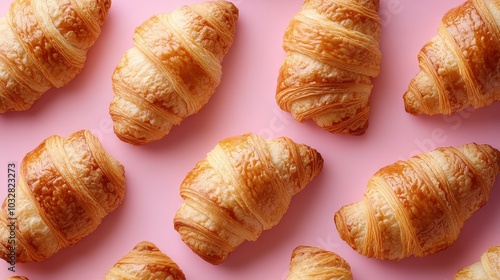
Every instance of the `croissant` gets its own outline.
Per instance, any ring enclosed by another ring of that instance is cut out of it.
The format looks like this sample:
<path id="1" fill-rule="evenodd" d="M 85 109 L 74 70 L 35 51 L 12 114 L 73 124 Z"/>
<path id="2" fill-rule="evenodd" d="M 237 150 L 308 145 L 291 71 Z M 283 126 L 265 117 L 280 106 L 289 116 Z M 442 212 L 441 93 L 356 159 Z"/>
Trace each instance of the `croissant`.
<path id="1" fill-rule="evenodd" d="M 128 279 L 132 280 L 146 280 L 150 279 L 161 280 L 185 280 L 185 277 L 182 271 L 174 261 L 159 250 L 155 244 L 147 241 L 142 241 L 135 246 L 132 251 L 127 254 L 114 265 L 105 276 L 103 280 L 124 280 Z"/>
<path id="2" fill-rule="evenodd" d="M 180 194 L 185 201 L 176 213 L 174 220 L 174 227 L 179 233 L 183 241 L 201 258 L 212 264 L 221 264 L 244 240 L 255 241 L 263 231 L 269 229 L 277 224 L 288 209 L 293 195 L 302 190 L 322 169 L 323 159 L 317 151 L 303 144 L 298 144 L 285 137 L 274 139 L 265 139 L 258 135 L 245 134 L 240 136 L 230 137 L 219 142 L 213 150 L 208 153 L 206 158 L 198 162 L 193 170 L 189 172 L 180 187 Z"/>
<path id="3" fill-rule="evenodd" d="M 454 280 L 472 280 L 495 279 L 500 279 L 500 246 L 492 246 L 485 251 L 481 256 L 480 261 L 462 269 L 455 275 Z"/>
<path id="4" fill-rule="evenodd" d="M 153 16 L 136 29 L 134 36 L 134 47 L 127 51 L 116 68 L 112 78 L 113 88 L 115 94 L 109 109 L 114 125 L 115 134 L 123 141 L 136 145 L 141 145 L 164 138 L 175 125 L 179 125 L 183 119 L 200 111 L 209 100 L 221 81 L 222 71 L 221 63 L 233 42 L 236 22 L 239 12 L 232 3 L 224 1 L 214 1 L 200 4 L 186 5 L 168 14 Z"/>
<path id="5" fill-rule="evenodd" d="M 381 34 L 381 22 L 378 14 L 379 0 L 326 0 L 305 0 L 300 12 L 294 16 L 284 34 L 283 47 L 286 53 L 284 60 L 279 70 L 276 94 L 276 102 L 282 110 L 292 113 L 293 117 L 301 123 L 310 118 L 320 127 L 332 133 L 358 135 L 364 134 L 367 129 L 370 109 L 369 100 L 373 86 L 371 80 L 380 73 L 381 55 L 379 45 Z"/>
<path id="6" fill-rule="evenodd" d="M 22 276 L 13 276 L 6 279 L 7 280 L 30 280 L 26 277 Z"/>
<path id="7" fill-rule="evenodd" d="M 74 133 L 66 138 L 55 136 L 49 137 L 36 148 L 25 156 L 19 167 L 18 183 L 15 191 L 10 189 L 0 212 L 0 248 L 1 256 L 7 261 L 21 262 L 42 261 L 48 258 L 63 248 L 72 246 L 96 229 L 104 217 L 120 205 L 124 198 L 125 190 L 124 167 L 109 154 L 105 152 L 99 140 L 88 131 L 83 130 Z"/>
<path id="8" fill-rule="evenodd" d="M 405 110 L 413 115 L 424 114 L 430 115 L 439 114 L 450 115 L 467 107 L 480 108 L 487 106 L 500 99 L 500 2 L 496 0 L 469 0 L 445 14 L 438 29 L 438 35 L 431 39 L 421 50 L 418 56 L 420 71 L 411 81 L 407 91 L 404 95 Z"/>
<path id="9" fill-rule="evenodd" d="M 101 31 L 101 27 L 105 21 L 111 4 L 111 0 L 14 0 L 10 7 L 6 17 L 0 18 L 0 113 L 8 111 L 21 111 L 30 109 L 41 96 L 52 87 L 60 88 L 69 83 L 84 67 L 87 52 L 97 39 Z"/>
<path id="10" fill-rule="evenodd" d="M 456 147 L 442 147 L 429 152 L 417 155 L 406 161 L 399 161 L 381 169 L 370 179 L 362 201 L 345 206 L 335 213 L 334 219 L 340 237 L 360 254 L 378 259 L 399 260 L 412 255 L 421 257 L 438 252 L 452 245 L 456 240 L 465 222 L 487 202 L 496 177 L 500 170 L 500 152 L 489 145 L 472 143 Z"/>
<path id="11" fill-rule="evenodd" d="M 351 280 L 353 279 L 350 266 L 342 257 L 333 252 L 310 246 L 298 246 L 293 250 L 290 265 L 290 272 L 286 279 L 287 280 L 305 280 L 309 279 L 314 280 Z"/>

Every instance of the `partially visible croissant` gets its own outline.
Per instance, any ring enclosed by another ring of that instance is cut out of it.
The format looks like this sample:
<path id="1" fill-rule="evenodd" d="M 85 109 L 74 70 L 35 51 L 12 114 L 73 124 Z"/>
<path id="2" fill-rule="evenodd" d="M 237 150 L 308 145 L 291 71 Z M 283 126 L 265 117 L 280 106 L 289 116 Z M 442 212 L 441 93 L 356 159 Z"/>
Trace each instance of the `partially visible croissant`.
<path id="1" fill-rule="evenodd" d="M 30 280 L 26 277 L 22 276 L 13 276 L 6 279 L 7 280 Z"/>
<path id="2" fill-rule="evenodd" d="M 371 79 L 379 75 L 381 56 L 379 45 L 381 34 L 381 22 L 378 14 L 379 0 L 305 0 L 300 12 L 294 16 L 285 33 L 283 45 L 286 55 L 279 71 L 276 100 L 281 109 L 292 113 L 293 117 L 300 122 L 311 119 L 320 127 L 332 133 L 362 135 L 367 129 L 370 110 L 369 99 L 373 87 Z"/>
<path id="3" fill-rule="evenodd" d="M 168 134 L 174 125 L 179 125 L 183 119 L 198 112 L 209 100 L 221 81 L 222 71 L 221 62 L 232 44 L 235 32 L 235 27 L 239 12 L 232 3 L 224 1 L 214 1 L 200 4 L 187 5 L 175 10 L 171 13 L 154 16 L 137 28 L 134 37 L 134 47 L 127 51 L 117 67 L 112 78 L 115 95 L 110 106 L 110 114 L 114 122 L 114 131 L 121 140 L 136 145 L 142 145 L 162 138 Z"/>
<path id="4" fill-rule="evenodd" d="M 180 234 L 183 241 L 200 257 L 213 264 L 221 264 L 244 240 L 255 241 L 263 231 L 271 228 L 277 224 L 288 209 L 293 195 L 302 190 L 322 169 L 323 159 L 317 151 L 303 144 L 298 144 L 285 137 L 274 139 L 265 139 L 257 135 L 246 134 L 221 140 L 213 150 L 208 153 L 206 158 L 198 162 L 192 171 L 188 173 L 180 188 L 181 196 L 185 201 L 177 212 L 174 219 L 174 227 Z"/>
<path id="5" fill-rule="evenodd" d="M 174 262 L 165 254 L 159 250 L 155 244 L 147 241 L 142 241 L 135 246 L 133 250 L 120 259 L 109 271 L 105 276 L 103 280 L 147 280 L 151 279 L 158 280 L 185 280 L 185 277 L 182 271 L 175 262 Z"/>
<path id="6" fill-rule="evenodd" d="M 351 280 L 353 279 L 350 265 L 340 256 L 333 252 L 310 246 L 299 246 L 292 251 L 292 256 L 290 264 L 290 272 L 286 279 L 287 280 Z"/>
<path id="7" fill-rule="evenodd" d="M 406 161 L 400 161 L 382 168 L 369 180 L 367 190 L 364 195 L 362 201 L 342 207 L 335 215 L 335 223 L 341 238 L 360 254 L 379 259 L 399 260 L 412 255 L 420 257 L 435 253 L 452 245 L 456 240 L 465 222 L 487 202 L 496 177 L 500 172 L 500 152 L 490 146 L 472 143 L 457 147 L 445 147 L 417 155 Z"/>
<path id="8" fill-rule="evenodd" d="M 8 111 L 21 111 L 29 109 L 46 91 L 53 87 L 62 87 L 69 83 L 84 67 L 87 52 L 97 39 L 100 34 L 102 25 L 106 19 L 111 4 L 111 0 L 14 0 L 6 17 L 0 18 L 0 113 Z"/>
<path id="9" fill-rule="evenodd" d="M 455 275 L 454 280 L 487 280 L 500 279 L 500 246 L 492 246 L 485 251 L 482 255 L 479 262 L 473 264 L 462 269 Z"/>
<path id="10" fill-rule="evenodd" d="M 418 56 L 420 71 L 412 80 L 404 96 L 405 110 L 413 115 L 422 114 L 432 115 L 437 114 L 451 114 L 470 106 L 480 108 L 500 100 L 500 0 L 469 0 L 446 13 L 439 26 L 438 35 L 430 40 L 421 50 Z"/>
<path id="11" fill-rule="evenodd" d="M 16 262 L 43 261 L 62 249 L 74 245 L 97 228 L 104 217 L 120 205 L 124 198 L 125 188 L 124 167 L 109 154 L 105 152 L 99 140 L 87 130 L 74 133 L 68 137 L 52 136 L 43 141 L 37 148 L 27 154 L 22 161 L 19 168 L 18 183 L 15 192 L 10 192 L 4 202 L 0 214 L 0 247 L 1 257 L 9 261 L 14 254 Z"/>

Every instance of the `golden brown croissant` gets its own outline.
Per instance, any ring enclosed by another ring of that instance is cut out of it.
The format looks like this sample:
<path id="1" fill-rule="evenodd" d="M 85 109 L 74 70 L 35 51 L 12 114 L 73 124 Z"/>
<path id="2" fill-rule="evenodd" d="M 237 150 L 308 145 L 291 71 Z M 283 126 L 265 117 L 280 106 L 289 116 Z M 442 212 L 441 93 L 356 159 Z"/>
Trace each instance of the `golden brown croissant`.
<path id="1" fill-rule="evenodd" d="M 208 153 L 206 158 L 198 162 L 194 169 L 188 173 L 180 188 L 181 196 L 185 201 L 176 214 L 174 220 L 174 227 L 180 234 L 183 241 L 200 257 L 213 264 L 221 264 L 244 240 L 255 241 L 263 231 L 269 229 L 278 223 L 288 209 L 292 197 L 306 186 L 322 169 L 323 159 L 317 151 L 303 144 L 298 144 L 285 137 L 274 139 L 265 139 L 257 135 L 247 134 L 221 140 L 213 150 Z"/>
<path id="2" fill-rule="evenodd" d="M 0 251 L 4 259 L 10 262 L 13 257 L 15 262 L 43 261 L 51 256 L 61 249 L 75 244 L 96 229 L 104 217 L 120 205 L 124 198 L 125 192 L 124 167 L 109 154 L 105 152 L 99 140 L 88 131 L 79 131 L 66 138 L 51 136 L 44 141 L 35 149 L 27 154 L 22 161 L 19 168 L 18 183 L 14 192 L 10 190 L 0 213 Z"/>
<path id="3" fill-rule="evenodd" d="M 100 34 L 102 25 L 106 19 L 111 4 L 111 0 L 15 0 L 11 5 L 6 17 L 0 19 L 0 113 L 8 111 L 20 111 L 29 109 L 46 91 L 53 87 L 61 87 L 66 85 L 81 71 L 84 66 L 87 51 L 95 42 Z"/>
<path id="4" fill-rule="evenodd" d="M 7 280 L 30 280 L 26 277 L 22 276 L 13 276 L 6 279 Z"/>
<path id="5" fill-rule="evenodd" d="M 103 280 L 143 280 L 153 279 L 158 280 L 185 280 L 185 277 L 182 271 L 175 262 L 174 262 L 166 255 L 159 250 L 155 244 L 147 241 L 142 241 L 134 247 L 132 251 L 127 254 L 114 265 L 105 276 Z"/>
<path id="6" fill-rule="evenodd" d="M 456 240 L 465 222 L 486 203 L 497 175 L 500 171 L 500 152 L 490 146 L 472 143 L 457 147 L 445 147 L 417 155 L 406 161 L 400 161 L 382 168 L 369 180 L 367 190 L 364 195 L 362 201 L 342 207 L 335 215 L 335 223 L 341 238 L 360 254 L 380 259 L 398 260 L 412 255 L 420 257 L 435 253 L 452 245 Z"/>
<path id="7" fill-rule="evenodd" d="M 286 279 L 287 280 L 305 280 L 309 279 L 314 280 L 351 280 L 353 279 L 350 266 L 342 257 L 333 252 L 310 246 L 299 246 L 292 251 L 292 256 L 290 264 L 290 272 Z"/>
<path id="8" fill-rule="evenodd" d="M 332 133 L 360 135 L 366 131 L 370 112 L 369 99 L 373 85 L 371 79 L 379 74 L 381 59 L 379 45 L 381 34 L 381 24 L 378 12 L 379 0 L 327 0 L 306 0 L 300 12 L 294 16 L 284 35 L 283 48 L 287 52 L 279 72 L 276 100 L 281 109 L 292 113 L 293 117 L 300 122 L 311 119 L 320 127 Z"/>
<path id="9" fill-rule="evenodd" d="M 404 96 L 405 110 L 414 115 L 421 114 L 451 114 L 470 106 L 477 108 L 484 107 L 500 99 L 500 2 L 496 0 L 469 0 L 445 14 L 438 29 L 438 35 L 431 39 L 421 50 L 418 56 L 420 71 L 412 80 Z"/>
<path id="10" fill-rule="evenodd" d="M 454 280 L 487 280 L 500 279 L 500 246 L 493 246 L 489 248 L 481 255 L 480 261 L 473 264 L 462 269 L 455 275 Z"/>
<path id="11" fill-rule="evenodd" d="M 110 106 L 110 114 L 114 122 L 114 131 L 121 140 L 136 145 L 142 145 L 162 138 L 168 134 L 174 125 L 180 124 L 183 119 L 198 112 L 208 101 L 221 81 L 222 69 L 221 62 L 232 44 L 235 32 L 235 27 L 239 12 L 232 3 L 224 1 L 214 1 L 200 4 L 188 5 L 175 10 L 171 13 L 154 16 L 137 28 L 134 37 L 134 47 L 127 51 L 113 74 L 113 88 L 115 95 Z"/>

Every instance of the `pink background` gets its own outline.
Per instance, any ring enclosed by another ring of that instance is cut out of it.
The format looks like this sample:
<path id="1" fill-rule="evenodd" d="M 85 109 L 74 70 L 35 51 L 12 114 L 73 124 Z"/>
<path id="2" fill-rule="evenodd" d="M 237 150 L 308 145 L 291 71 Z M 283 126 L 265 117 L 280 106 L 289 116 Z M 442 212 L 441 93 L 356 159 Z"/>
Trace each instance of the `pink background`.
<path id="1" fill-rule="evenodd" d="M 291 254 L 296 245 L 312 245 L 335 251 L 350 263 L 355 279 L 452 279 L 457 270 L 476 261 L 487 247 L 500 243 L 500 182 L 496 183 L 489 203 L 467 222 L 457 242 L 451 247 L 437 254 L 423 258 L 410 258 L 397 262 L 370 259 L 358 254 L 340 239 L 333 223 L 333 214 L 343 205 L 360 200 L 368 180 L 380 167 L 439 146 L 460 145 L 470 142 L 487 143 L 500 149 L 500 102 L 476 111 L 468 110 L 450 117 L 436 116 L 411 116 L 404 111 L 402 96 L 410 80 L 418 72 L 417 53 L 424 43 L 436 34 L 438 24 L 445 11 L 463 2 L 459 0 L 438 1 L 428 0 L 382 0 L 380 10 L 383 19 L 382 70 L 377 78 L 371 98 L 372 112 L 368 132 L 360 137 L 329 134 L 309 122 L 299 124 L 277 107 L 274 97 L 278 70 L 284 55 L 281 45 L 282 35 L 292 16 L 300 10 L 302 0 L 234 0 L 240 11 L 235 42 L 224 60 L 222 84 L 202 112 L 187 119 L 164 139 L 139 148 L 122 142 L 114 135 L 108 109 L 112 97 L 111 74 L 124 52 L 132 46 L 132 35 L 135 28 L 155 13 L 167 13 L 180 6 L 201 1 L 161 0 L 126 1 L 114 0 L 100 39 L 90 51 L 84 71 L 65 88 L 50 90 L 29 112 L 0 114 L 0 197 L 4 198 L 7 190 L 7 164 L 12 161 L 19 163 L 27 152 L 32 150 L 44 139 L 53 134 L 64 136 L 81 129 L 89 129 L 100 138 L 107 151 L 114 155 L 126 167 L 127 195 L 124 203 L 106 218 L 97 230 L 74 247 L 65 249 L 43 263 L 17 264 L 18 273 L 34 279 L 101 279 L 113 264 L 143 239 L 153 242 L 182 268 L 188 279 L 285 279 Z M 297 142 L 305 143 L 317 149 L 325 159 L 324 170 L 306 189 L 293 198 L 290 209 L 276 227 L 263 233 L 259 240 L 242 244 L 223 264 L 216 266 L 204 262 L 187 247 L 173 228 L 172 218 L 182 202 L 178 188 L 187 172 L 221 139 L 247 132 L 258 133 L 266 137 L 288 136 Z M 0 267 L 0 279 L 12 275 L 4 262 Z M 5 15 L 11 1 L 0 1 L 0 14 Z"/>

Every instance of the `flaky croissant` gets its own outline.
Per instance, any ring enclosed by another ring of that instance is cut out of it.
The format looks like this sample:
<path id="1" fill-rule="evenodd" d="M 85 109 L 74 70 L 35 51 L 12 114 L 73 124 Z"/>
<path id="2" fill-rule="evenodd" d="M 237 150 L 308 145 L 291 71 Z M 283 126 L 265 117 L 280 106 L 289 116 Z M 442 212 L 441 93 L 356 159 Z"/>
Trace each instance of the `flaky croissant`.
<path id="1" fill-rule="evenodd" d="M 30 280 L 26 277 L 22 276 L 13 276 L 6 279 L 7 280 Z"/>
<path id="2" fill-rule="evenodd" d="M 110 106 L 110 114 L 114 122 L 114 131 L 121 140 L 136 145 L 142 145 L 162 138 L 168 134 L 174 125 L 179 125 L 183 119 L 198 112 L 209 100 L 221 81 L 222 71 L 221 63 L 233 42 L 236 22 L 239 14 L 238 10 L 232 3 L 224 1 L 214 1 L 200 4 L 187 5 L 175 10 L 171 13 L 154 16 L 137 28 L 134 35 L 134 47 L 128 50 L 116 68 L 112 78 L 115 95 Z"/>
<path id="3" fill-rule="evenodd" d="M 482 255 L 479 262 L 477 262 L 458 271 L 453 280 L 489 280 L 500 279 L 500 246 L 492 246 L 485 251 Z"/>
<path id="4" fill-rule="evenodd" d="M 186 280 L 183 272 L 172 259 L 159 250 L 155 244 L 147 241 L 142 241 L 135 246 L 132 251 L 127 254 L 114 265 L 105 276 L 103 280 L 147 280 L 151 279 L 158 280 Z"/>
<path id="5" fill-rule="evenodd" d="M 43 141 L 37 148 L 27 154 L 22 161 L 19 168 L 18 183 L 14 191 L 9 191 L 8 195 L 3 204 L 0 214 L 0 247 L 1 257 L 8 261 L 13 257 L 16 262 L 42 261 L 50 257 L 61 249 L 75 244 L 96 229 L 104 217 L 120 205 L 124 198 L 125 190 L 124 167 L 109 154 L 105 152 L 99 140 L 88 131 L 83 130 L 74 133 L 68 137 L 52 136 Z"/>
<path id="6" fill-rule="evenodd" d="M 367 129 L 370 109 L 369 98 L 373 87 L 371 79 L 379 75 L 381 56 L 379 45 L 381 34 L 381 24 L 378 12 L 379 0 L 326 0 L 306 0 L 303 4 L 301 11 L 295 15 L 285 32 L 283 45 L 286 55 L 279 71 L 276 100 L 281 109 L 292 113 L 293 117 L 300 122 L 311 119 L 320 127 L 332 133 L 362 135 Z"/>
<path id="7" fill-rule="evenodd" d="M 290 272 L 286 279 L 287 280 L 351 280 L 353 279 L 350 265 L 341 257 L 336 253 L 311 246 L 298 246 L 293 250 L 290 265 Z"/>
<path id="8" fill-rule="evenodd" d="M 101 32 L 101 27 L 106 19 L 111 4 L 111 0 L 15 0 L 11 5 L 6 17 L 0 18 L 0 113 L 8 111 L 21 111 L 29 109 L 47 91 L 53 87 L 62 87 L 69 83 L 84 67 L 87 52 L 97 39 Z"/>
<path id="9" fill-rule="evenodd" d="M 188 173 L 180 188 L 181 196 L 185 201 L 177 212 L 174 219 L 174 227 L 180 234 L 183 241 L 200 257 L 213 264 L 221 264 L 244 240 L 255 241 L 263 231 L 269 229 L 278 223 L 289 207 L 292 196 L 302 190 L 322 169 L 323 159 L 317 151 L 303 144 L 298 144 L 285 137 L 274 139 L 265 139 L 258 135 L 246 134 L 225 139 L 219 142 L 213 150 L 208 153 L 206 158 L 198 162 L 192 171 Z"/>
<path id="10" fill-rule="evenodd" d="M 432 115 L 437 114 L 452 114 L 467 107 L 482 108 L 500 99 L 500 2 L 496 0 L 469 0 L 446 13 L 439 26 L 438 35 L 431 39 L 421 50 L 418 56 L 420 71 L 411 81 L 407 91 L 404 95 L 405 110 L 413 115 L 422 114 Z"/>
<path id="11" fill-rule="evenodd" d="M 335 223 L 341 238 L 360 254 L 379 259 L 398 260 L 412 255 L 420 257 L 435 253 L 452 245 L 456 240 L 465 222 L 487 202 L 496 177 L 500 170 L 500 152 L 491 146 L 472 143 L 457 147 L 445 147 L 417 155 L 406 161 L 399 161 L 381 169 L 370 179 L 362 201 L 342 207 L 335 215 Z"/>

